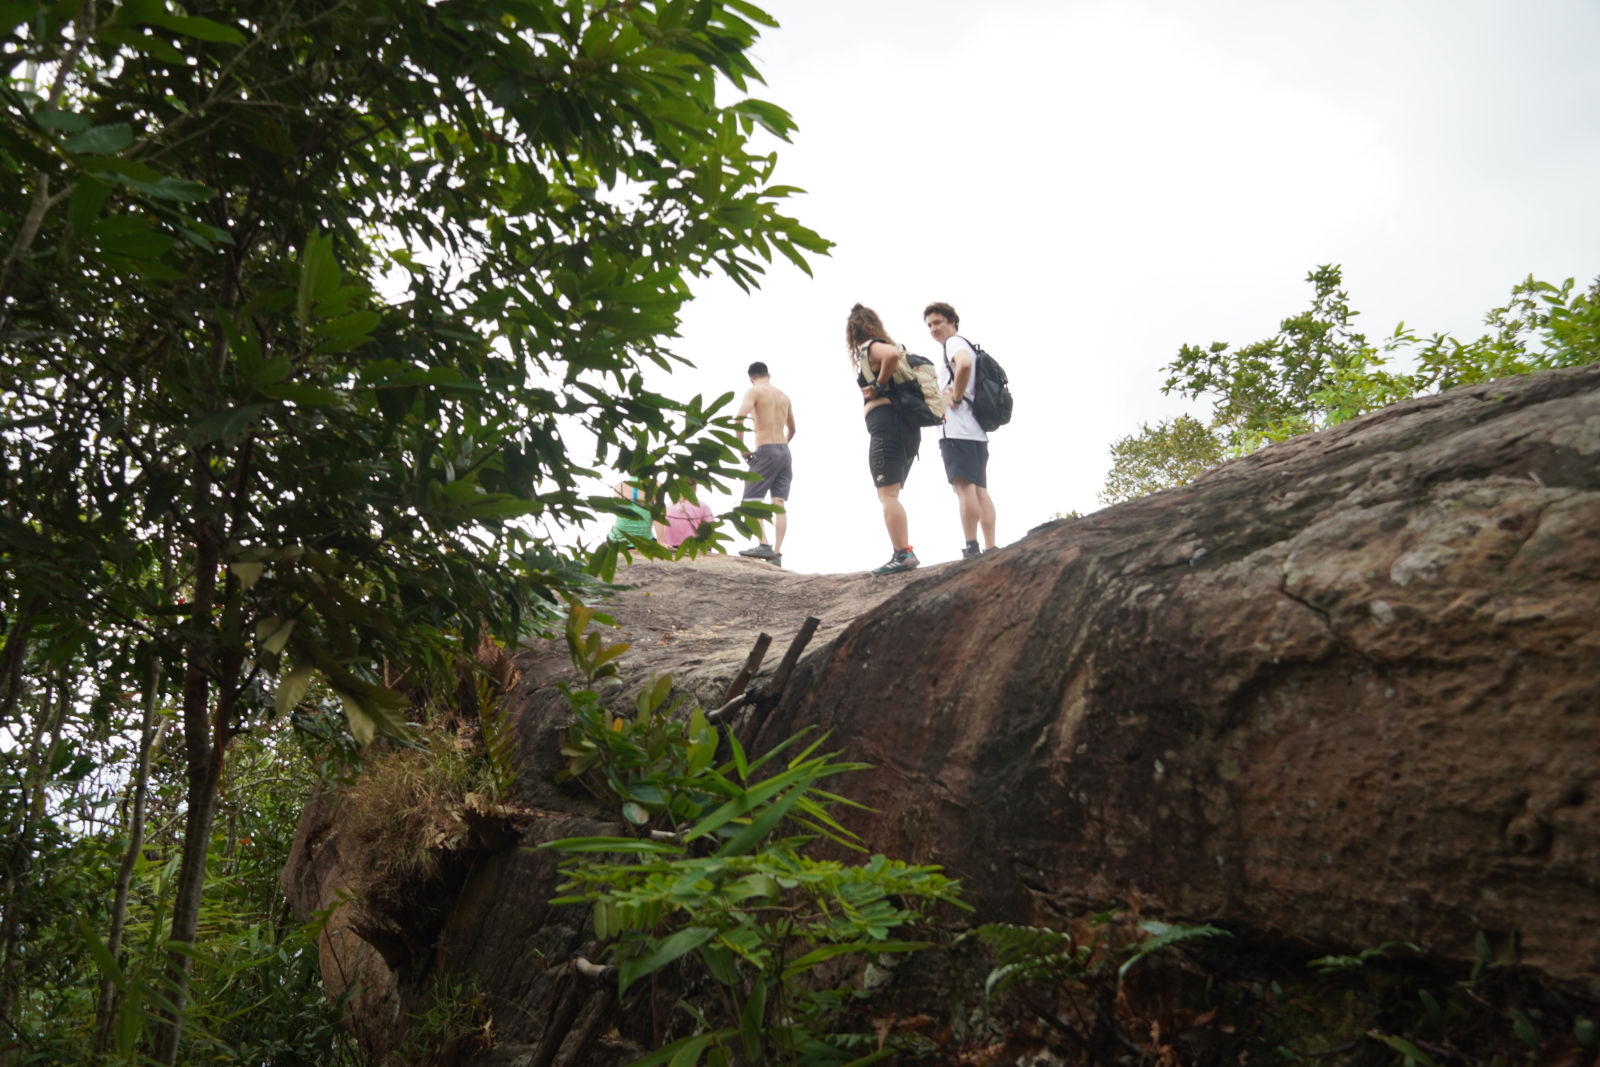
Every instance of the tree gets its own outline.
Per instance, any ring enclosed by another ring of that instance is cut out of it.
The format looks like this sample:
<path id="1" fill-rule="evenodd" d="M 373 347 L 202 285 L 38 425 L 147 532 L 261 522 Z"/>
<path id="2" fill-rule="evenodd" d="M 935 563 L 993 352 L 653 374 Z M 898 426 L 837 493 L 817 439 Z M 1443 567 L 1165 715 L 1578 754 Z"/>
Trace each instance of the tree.
<path id="1" fill-rule="evenodd" d="M 1422 340 L 1402 323 L 1377 347 L 1355 328 L 1339 265 L 1323 265 L 1307 274 L 1315 292 L 1310 309 L 1282 321 L 1275 336 L 1236 349 L 1226 342 L 1181 347 L 1162 391 L 1213 402 L 1209 426 L 1187 415 L 1140 431 L 1112 445 L 1113 464 L 1100 500 L 1108 504 L 1183 484 L 1228 455 L 1240 455 L 1270 441 L 1325 428 L 1410 397 L 1461 385 L 1561 366 L 1582 365 L 1600 360 L 1600 278 L 1585 292 L 1577 291 L 1571 278 L 1558 286 L 1529 277 L 1513 288 L 1509 302 L 1485 316 L 1490 331 L 1467 343 L 1441 333 Z"/>
<path id="2" fill-rule="evenodd" d="M 157 1042 L 156 1059 L 174 1062 L 218 789 L 230 743 L 244 729 L 282 721 L 317 675 L 339 696 L 352 734 L 404 733 L 405 683 L 449 671 L 464 636 L 514 638 L 556 592 L 582 578 L 549 532 L 613 506 L 581 493 L 575 439 L 590 438 L 598 461 L 682 486 L 734 475 L 724 398 L 680 402 L 644 389 L 638 368 L 678 360 L 667 345 L 694 280 L 717 270 L 748 288 L 776 253 L 802 267 L 828 244 L 778 208 L 792 189 L 772 183 L 775 155 L 757 150 L 758 130 L 785 139 L 793 125 L 783 110 L 745 94 L 758 78 L 747 53 L 770 17 L 742 0 L 559 3 L 554 0 L 200 2 L 85 0 L 4 4 L 0 219 L 0 500 L 0 716 L 26 734 L 52 707 L 71 718 L 154 684 L 176 705 L 186 768 L 185 828 L 171 924 L 174 1015 Z"/>
<path id="3" fill-rule="evenodd" d="M 1222 439 L 1203 423 L 1187 414 L 1161 422 L 1153 428 L 1146 422 L 1139 433 L 1122 438 L 1111 445 L 1112 465 L 1099 496 L 1100 502 L 1107 505 L 1137 498 L 1163 489 L 1188 483 L 1224 458 L 1224 447 Z"/>

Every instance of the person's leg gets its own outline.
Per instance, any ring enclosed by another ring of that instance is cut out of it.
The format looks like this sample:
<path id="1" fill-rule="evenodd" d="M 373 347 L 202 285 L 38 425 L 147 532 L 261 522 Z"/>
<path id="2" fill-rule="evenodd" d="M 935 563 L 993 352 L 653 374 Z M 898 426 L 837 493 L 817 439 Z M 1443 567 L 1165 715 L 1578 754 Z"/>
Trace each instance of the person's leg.
<path id="1" fill-rule="evenodd" d="M 764 501 L 772 488 L 771 477 L 771 458 L 765 454 L 763 449 L 758 448 L 751 456 L 748 462 L 750 471 L 761 476 L 761 481 L 746 483 L 742 496 L 743 501 Z M 762 559 L 770 558 L 773 552 L 767 539 L 765 521 L 757 517 L 754 521 L 756 527 L 757 545 L 739 551 L 739 555 Z"/>
<path id="2" fill-rule="evenodd" d="M 996 539 L 996 516 L 994 504 L 991 497 L 986 488 L 980 487 L 975 487 L 979 510 L 979 520 L 983 534 L 985 549 L 991 549 L 995 547 Z M 967 538 L 971 539 L 970 531 Z"/>
<path id="3" fill-rule="evenodd" d="M 891 539 L 892 550 L 897 551 L 908 546 L 908 518 L 903 506 L 898 499 L 901 488 L 900 482 L 878 487 L 877 491 L 887 532 Z"/>
<path id="4" fill-rule="evenodd" d="M 774 529 L 775 535 L 772 544 L 775 552 L 781 554 L 783 542 L 786 534 L 787 526 L 787 519 L 786 510 L 780 510 L 774 517 Z M 784 509 L 785 502 L 782 498 L 774 497 L 771 502 L 780 509 Z"/>
<path id="5" fill-rule="evenodd" d="M 972 482 L 963 478 L 953 478 L 950 484 L 958 499 L 960 521 L 965 541 L 972 542 L 976 540 L 980 514 L 979 494 L 984 492 Z"/>

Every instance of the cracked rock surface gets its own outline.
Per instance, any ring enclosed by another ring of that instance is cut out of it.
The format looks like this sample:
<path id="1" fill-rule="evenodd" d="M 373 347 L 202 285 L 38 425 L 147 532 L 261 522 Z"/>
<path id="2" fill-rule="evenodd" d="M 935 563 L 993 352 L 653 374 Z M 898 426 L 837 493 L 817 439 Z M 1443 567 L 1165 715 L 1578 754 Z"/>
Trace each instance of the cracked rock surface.
<path id="1" fill-rule="evenodd" d="M 803 664 L 785 701 L 762 725 L 757 748 L 810 723 L 834 731 L 850 757 L 875 764 L 840 789 L 877 810 L 852 822 L 874 850 L 948 866 L 984 918 L 1045 923 L 1085 905 L 1140 897 L 1147 912 L 1219 921 L 1242 933 L 1352 949 L 1399 938 L 1469 961 L 1476 930 L 1557 978 L 1600 975 L 1600 368 L 1589 367 L 1487 383 L 1405 403 L 1319 434 L 1276 444 L 1214 470 L 1190 486 L 1038 529 L 1006 550 L 914 582 Z"/>

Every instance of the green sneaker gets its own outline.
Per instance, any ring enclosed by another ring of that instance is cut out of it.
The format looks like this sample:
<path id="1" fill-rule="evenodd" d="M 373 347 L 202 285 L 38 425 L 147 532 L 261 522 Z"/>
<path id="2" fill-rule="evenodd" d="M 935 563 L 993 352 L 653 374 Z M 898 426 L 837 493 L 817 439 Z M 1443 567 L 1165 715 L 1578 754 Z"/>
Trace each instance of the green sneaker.
<path id="1" fill-rule="evenodd" d="M 898 573 L 916 569 L 920 565 L 919 561 L 911 547 L 898 549 L 887 563 L 870 572 L 874 575 L 884 575 Z"/>

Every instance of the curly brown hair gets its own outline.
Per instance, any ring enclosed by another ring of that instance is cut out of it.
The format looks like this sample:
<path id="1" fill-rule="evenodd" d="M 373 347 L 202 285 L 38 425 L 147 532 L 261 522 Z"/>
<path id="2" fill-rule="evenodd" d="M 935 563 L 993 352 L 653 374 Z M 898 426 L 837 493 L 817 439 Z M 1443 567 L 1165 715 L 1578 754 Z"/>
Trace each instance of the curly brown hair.
<path id="1" fill-rule="evenodd" d="M 953 327 L 959 329 L 960 321 L 958 315 L 950 304 L 943 302 L 932 302 L 924 309 L 923 316 L 924 321 L 930 314 L 937 314 L 941 316 Z"/>
<path id="2" fill-rule="evenodd" d="M 858 302 L 852 307 L 847 323 L 847 346 L 852 353 L 862 343 L 873 340 L 880 340 L 893 343 L 876 312 Z"/>

